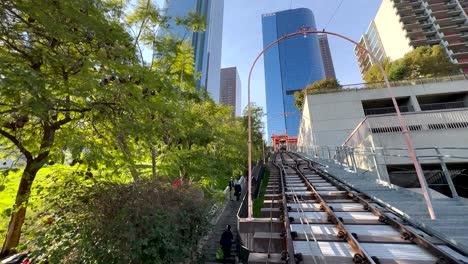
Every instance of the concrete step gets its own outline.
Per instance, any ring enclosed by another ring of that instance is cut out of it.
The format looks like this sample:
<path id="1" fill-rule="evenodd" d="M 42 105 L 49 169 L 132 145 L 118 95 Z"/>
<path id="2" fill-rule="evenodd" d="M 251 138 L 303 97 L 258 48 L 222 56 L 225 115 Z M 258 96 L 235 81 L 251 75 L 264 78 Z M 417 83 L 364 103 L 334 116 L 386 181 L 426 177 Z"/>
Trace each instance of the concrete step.
<path id="1" fill-rule="evenodd" d="M 286 261 L 281 259 L 281 254 L 276 254 L 258 253 L 250 253 L 249 256 L 248 263 L 251 264 L 262 264 L 269 263 L 273 264 L 276 263 L 281 264 L 286 263 L 284 262 Z"/>

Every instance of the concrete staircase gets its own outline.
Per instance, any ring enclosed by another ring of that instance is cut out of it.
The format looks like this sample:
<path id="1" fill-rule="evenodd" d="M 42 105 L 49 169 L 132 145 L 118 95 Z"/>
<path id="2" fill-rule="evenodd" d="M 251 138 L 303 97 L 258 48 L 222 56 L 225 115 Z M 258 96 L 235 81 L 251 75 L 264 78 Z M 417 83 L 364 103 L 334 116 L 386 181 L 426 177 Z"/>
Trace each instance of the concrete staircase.
<path id="1" fill-rule="evenodd" d="M 305 156 L 326 166 L 322 168 L 330 174 L 358 190 L 366 194 L 375 200 L 380 202 L 390 207 L 413 221 L 432 233 L 449 241 L 468 253 L 468 205 L 462 202 L 454 200 L 448 197 L 432 199 L 434 209 L 437 220 L 431 220 L 423 195 L 397 186 L 379 181 L 370 176 L 364 175 L 359 175 L 346 170 L 338 164 L 327 160 L 317 159 L 311 156 L 302 154 Z"/>
<path id="2" fill-rule="evenodd" d="M 251 251 L 249 255 L 248 262 L 250 264 L 277 263 L 285 263 L 281 258 L 281 252 L 285 250 L 284 239 L 281 235 L 283 229 L 282 222 L 279 220 L 280 212 L 279 206 L 282 202 L 282 197 L 280 187 L 280 175 L 279 170 L 270 163 L 268 165 L 270 173 L 269 180 L 266 188 L 263 205 L 261 211 L 261 218 L 256 218 L 250 223 L 252 232 L 251 240 L 248 243 Z"/>
<path id="3" fill-rule="evenodd" d="M 245 188 L 243 188 L 241 197 L 240 201 L 235 201 L 234 195 L 232 198 L 234 201 L 227 200 L 225 208 L 216 224 L 213 228 L 208 238 L 207 242 L 204 246 L 202 252 L 202 259 L 207 263 L 221 263 L 216 261 L 216 251 L 220 246 L 219 242 L 222 234 L 227 224 L 231 225 L 231 230 L 233 234 L 235 242 L 238 231 L 237 228 L 237 213 L 241 204 L 243 198 L 245 194 Z M 231 249 L 231 256 L 230 263 L 235 263 L 237 255 L 236 250 L 237 245 L 234 243 Z"/>

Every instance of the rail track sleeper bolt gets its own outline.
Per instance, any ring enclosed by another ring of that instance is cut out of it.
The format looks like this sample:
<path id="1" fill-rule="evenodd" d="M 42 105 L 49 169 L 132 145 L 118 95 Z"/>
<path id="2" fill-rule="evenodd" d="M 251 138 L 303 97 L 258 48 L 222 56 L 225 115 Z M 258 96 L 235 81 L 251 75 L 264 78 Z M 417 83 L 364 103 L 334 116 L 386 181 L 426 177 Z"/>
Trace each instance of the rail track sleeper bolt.
<path id="1" fill-rule="evenodd" d="M 287 251 L 283 250 L 281 253 L 281 260 L 288 260 L 288 255 Z"/>
<path id="2" fill-rule="evenodd" d="M 296 231 L 292 231 L 291 234 L 291 236 L 293 239 L 298 237 L 298 233 Z"/>
<path id="3" fill-rule="evenodd" d="M 295 261 L 298 262 L 298 263 L 303 261 L 303 257 L 302 253 L 298 253 L 294 255 Z"/>
<path id="4" fill-rule="evenodd" d="M 436 264 L 449 264 L 450 262 L 444 257 L 438 257 L 437 262 L 436 260 Z M 462 260 L 461 262 L 463 263 Z"/>
<path id="5" fill-rule="evenodd" d="M 366 203 L 363 207 L 363 209 L 367 211 L 368 210 L 370 209 L 368 205 Z"/>
<path id="6" fill-rule="evenodd" d="M 338 220 L 342 222 L 344 222 L 343 218 L 342 217 L 338 217 Z"/>
<path id="7" fill-rule="evenodd" d="M 289 222 L 291 222 L 291 223 L 295 221 L 294 217 L 289 217 L 288 220 L 289 218 Z"/>
<path id="8" fill-rule="evenodd" d="M 287 206 L 288 212 L 292 211 L 292 207 L 291 206 Z"/>
<path id="9" fill-rule="evenodd" d="M 351 233 L 352 236 L 357 240 L 358 240 L 358 235 L 355 233 Z"/>
<path id="10" fill-rule="evenodd" d="M 332 210 L 330 211 L 334 211 L 334 208 L 331 206 L 328 207 Z"/>
<path id="11" fill-rule="evenodd" d="M 379 258 L 375 256 L 371 256 L 371 258 L 376 264 L 380 264 L 381 263 L 379 259 L 377 259 Z"/>
<path id="12" fill-rule="evenodd" d="M 339 231 L 336 236 L 341 239 L 345 238 L 346 235 L 344 231 Z"/>
<path id="13" fill-rule="evenodd" d="M 356 253 L 353 258 L 353 263 L 358 264 L 364 264 L 366 261 L 365 260 L 360 254 Z"/>

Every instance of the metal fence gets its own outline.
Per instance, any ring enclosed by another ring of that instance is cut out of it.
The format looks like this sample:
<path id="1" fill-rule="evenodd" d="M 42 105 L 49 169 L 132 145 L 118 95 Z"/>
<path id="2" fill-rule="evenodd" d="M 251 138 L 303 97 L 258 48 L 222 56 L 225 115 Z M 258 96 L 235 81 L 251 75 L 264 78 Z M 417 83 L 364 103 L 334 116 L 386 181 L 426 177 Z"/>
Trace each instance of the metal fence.
<path id="1" fill-rule="evenodd" d="M 458 74 L 439 76 L 423 77 L 418 78 L 401 80 L 397 81 L 390 81 L 390 85 L 393 87 L 402 86 L 411 86 L 425 84 L 433 83 L 448 82 L 464 80 L 468 80 L 468 75 L 464 73 Z M 372 89 L 387 88 L 386 83 L 382 81 L 382 82 L 363 83 L 344 85 L 339 87 L 333 88 L 324 88 L 314 89 L 308 93 L 310 94 L 332 93 L 335 92 L 348 92 L 355 91 L 363 89 Z"/>
<path id="2" fill-rule="evenodd" d="M 407 126 L 410 131 L 437 130 L 463 128 L 468 128 L 468 109 L 453 109 L 449 110 L 429 111 L 423 112 L 401 113 Z M 364 140 L 372 134 L 377 133 L 394 133 L 403 131 L 396 115 L 391 114 L 367 116 L 363 120 L 350 135 L 345 142 L 344 145 L 350 146 L 357 146 Z"/>
<path id="3" fill-rule="evenodd" d="M 298 146 L 297 151 L 308 154 L 312 156 L 334 162 L 342 166 L 342 168 L 359 175 L 367 175 L 380 180 L 390 182 L 386 168 L 385 159 L 394 157 L 403 158 L 407 158 L 410 162 L 410 157 L 407 149 L 403 148 L 388 148 L 384 147 L 366 148 L 355 148 L 344 146 L 339 147 L 317 146 Z M 455 176 L 467 177 L 468 170 L 454 169 L 450 170 L 447 165 L 447 160 L 456 161 L 456 163 L 464 163 L 468 164 L 468 147 L 430 147 L 426 148 L 415 148 L 419 166 L 424 165 L 425 160 L 431 163 L 440 165 L 441 170 L 436 170 L 433 174 L 429 174 L 427 170 L 423 170 L 427 182 L 431 188 L 444 186 L 450 189 L 451 197 L 455 199 L 459 198 L 457 189 L 468 189 L 468 186 L 463 186 L 455 185 L 452 180 Z M 405 172 L 412 172 L 412 170 L 408 170 Z"/>

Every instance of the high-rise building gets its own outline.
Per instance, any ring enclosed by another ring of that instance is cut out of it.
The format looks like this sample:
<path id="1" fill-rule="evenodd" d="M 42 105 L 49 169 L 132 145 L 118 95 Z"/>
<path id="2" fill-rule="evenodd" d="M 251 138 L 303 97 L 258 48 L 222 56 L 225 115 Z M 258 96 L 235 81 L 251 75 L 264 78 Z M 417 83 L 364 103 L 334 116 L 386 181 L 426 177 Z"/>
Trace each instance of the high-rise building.
<path id="1" fill-rule="evenodd" d="M 299 91 L 315 81 L 320 80 L 324 78 L 324 72 L 322 59 L 320 51 L 318 38 L 316 34 L 310 34 L 306 36 L 294 36 L 282 41 L 268 50 L 264 55 L 267 123 L 268 128 L 267 133 L 268 140 L 272 134 L 282 134 L 286 133 L 290 136 L 297 136 L 298 132 L 301 113 L 294 104 L 294 92 Z M 264 47 L 281 37 L 289 33 L 295 32 L 304 27 L 308 27 L 312 29 L 316 29 L 315 19 L 311 10 L 304 8 L 300 8 L 271 13 L 262 15 L 263 41 Z"/>
<path id="2" fill-rule="evenodd" d="M 221 68 L 220 95 L 220 103 L 234 107 L 233 108 L 233 112 L 237 116 L 241 116 L 241 83 L 239 75 L 236 67 L 231 67 L 227 68 Z"/>
<path id="3" fill-rule="evenodd" d="M 224 0 L 165 0 L 164 8 L 166 16 L 170 17 L 169 22 L 168 32 L 162 32 L 163 35 L 169 33 L 183 39 L 189 39 L 194 49 L 195 71 L 201 73 L 201 77 L 197 82 L 198 89 L 206 89 L 213 99 L 219 103 L 220 89 L 219 91 L 221 60 L 223 19 L 224 5 Z M 189 12 L 195 13 L 201 16 L 205 17 L 207 23 L 205 32 L 196 32 L 188 31 L 182 26 L 176 24 L 175 17 L 186 17 Z"/>
<path id="4" fill-rule="evenodd" d="M 374 21 L 372 21 L 368 28 L 367 33 L 362 36 L 359 42 L 360 45 L 364 47 L 372 53 L 376 59 L 371 56 L 364 50 L 360 49 L 356 46 L 355 49 L 355 53 L 358 60 L 358 64 L 361 72 L 364 75 L 365 72 L 370 69 L 372 65 L 376 64 L 376 60 L 382 61 L 387 57 L 381 40 Z M 406 52 L 411 50 L 409 46 L 407 47 Z"/>
<path id="5" fill-rule="evenodd" d="M 451 61 L 460 65 L 464 72 L 468 72 L 468 0 L 383 0 L 376 16 L 369 27 L 367 33 L 362 36 L 360 44 L 364 45 L 368 50 L 374 50 L 379 60 L 384 58 L 388 58 L 394 60 L 401 58 L 408 52 L 419 46 L 428 46 L 439 45 L 443 47 Z M 362 75 L 375 63 L 371 58 L 356 47 L 355 52 Z"/>
<path id="6" fill-rule="evenodd" d="M 336 77 L 333 62 L 331 55 L 328 39 L 327 34 L 319 34 L 318 36 L 320 48 L 325 74 L 325 78 L 330 79 L 336 79 Z"/>

